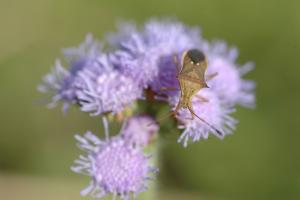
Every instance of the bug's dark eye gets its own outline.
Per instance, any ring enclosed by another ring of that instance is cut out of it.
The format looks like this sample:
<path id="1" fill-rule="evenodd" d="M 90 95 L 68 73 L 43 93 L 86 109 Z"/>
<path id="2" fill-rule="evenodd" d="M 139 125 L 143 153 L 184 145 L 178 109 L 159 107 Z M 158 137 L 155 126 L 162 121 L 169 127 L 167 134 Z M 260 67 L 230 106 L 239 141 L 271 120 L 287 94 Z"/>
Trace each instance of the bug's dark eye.
<path id="1" fill-rule="evenodd" d="M 205 55 L 203 54 L 204 53 L 196 49 L 192 49 L 187 52 L 187 56 L 195 63 L 197 63 L 201 62 L 205 60 Z"/>

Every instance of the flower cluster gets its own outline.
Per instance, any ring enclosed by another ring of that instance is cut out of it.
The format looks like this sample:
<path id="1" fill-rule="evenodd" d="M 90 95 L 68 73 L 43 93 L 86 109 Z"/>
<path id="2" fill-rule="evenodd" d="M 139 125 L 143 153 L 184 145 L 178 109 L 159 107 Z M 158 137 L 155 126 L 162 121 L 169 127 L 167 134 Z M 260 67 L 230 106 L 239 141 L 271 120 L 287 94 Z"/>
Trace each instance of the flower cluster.
<path id="1" fill-rule="evenodd" d="M 39 90 L 52 96 L 48 107 L 54 107 L 61 101 L 65 112 L 70 105 L 77 105 L 81 111 L 87 112 L 94 116 L 117 116 L 124 121 L 122 129 L 118 135 L 109 139 L 108 135 L 107 120 L 103 120 L 106 128 L 106 140 L 101 140 L 88 131 L 83 137 L 77 135 L 76 139 L 80 142 L 79 147 L 88 152 L 88 156 L 80 156 L 72 170 L 86 174 L 92 177 L 92 181 L 89 187 L 82 192 L 82 194 L 90 193 L 97 198 L 110 193 L 129 200 L 131 192 L 136 194 L 145 189 L 147 178 L 151 172 L 155 171 L 153 167 L 149 167 L 148 157 L 144 155 L 143 150 L 155 141 L 158 126 L 153 119 L 147 116 L 129 116 L 124 113 L 129 110 L 133 113 L 140 113 L 136 101 L 145 101 L 150 104 L 155 104 L 156 101 L 162 101 L 169 105 L 178 125 L 177 128 L 182 129 L 182 134 L 177 140 L 186 147 L 190 141 L 194 142 L 207 138 L 211 134 L 221 138 L 233 132 L 238 121 L 231 116 L 237 105 L 248 107 L 254 107 L 255 103 L 254 89 L 255 85 L 253 81 L 245 80 L 241 77 L 253 68 L 253 63 L 248 63 L 241 65 L 237 64 L 238 50 L 234 47 L 229 47 L 224 41 L 217 41 L 209 42 L 202 37 L 201 32 L 198 28 L 187 26 L 180 22 L 173 20 L 158 20 L 152 19 L 145 23 L 144 27 L 140 28 L 131 23 L 123 23 L 119 25 L 117 33 L 110 33 L 102 43 L 95 40 L 90 34 L 80 46 L 62 50 L 64 57 L 63 61 L 57 60 L 53 71 L 45 76 Z M 208 87 L 199 90 L 190 101 L 191 109 L 176 109 L 181 102 L 182 93 L 178 78 L 183 63 L 182 56 L 191 49 L 196 49 L 204 54 L 208 62 L 204 77 Z M 68 66 L 67 70 L 63 67 L 62 63 Z M 105 44 L 108 48 L 102 48 Z"/>

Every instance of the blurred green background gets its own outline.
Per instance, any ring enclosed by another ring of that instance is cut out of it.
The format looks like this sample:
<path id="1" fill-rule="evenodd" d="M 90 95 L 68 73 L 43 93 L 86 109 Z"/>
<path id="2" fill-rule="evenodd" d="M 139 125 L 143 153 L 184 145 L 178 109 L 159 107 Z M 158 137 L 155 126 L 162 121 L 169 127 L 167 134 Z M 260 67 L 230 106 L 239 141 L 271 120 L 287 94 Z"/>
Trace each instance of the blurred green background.
<path id="1" fill-rule="evenodd" d="M 0 199 L 31 199 L 81 199 L 78 191 L 88 183 L 88 178 L 71 173 L 69 167 L 80 151 L 75 147 L 73 134 L 92 130 L 99 134 L 102 130 L 100 119 L 91 117 L 73 108 L 65 117 L 58 108 L 49 110 L 35 101 L 42 96 L 35 90 L 43 75 L 49 71 L 56 57 L 60 57 L 60 48 L 78 45 L 89 31 L 101 40 L 106 32 L 115 30 L 116 20 L 135 20 L 139 25 L 152 16 L 173 16 L 187 24 L 201 27 L 204 35 L 207 39 L 221 38 L 239 47 L 240 51 L 239 61 L 243 63 L 249 60 L 256 62 L 256 69 L 246 77 L 257 81 L 257 108 L 253 110 L 239 108 L 235 116 L 240 122 L 234 135 L 226 137 L 224 142 L 214 138 L 191 145 L 185 149 L 176 143 L 176 137 L 164 138 L 161 153 L 160 191 L 158 199 L 206 199 L 211 200 L 300 199 L 300 150 L 299 146 L 300 136 L 299 131 L 300 95 L 299 91 L 300 13 L 300 1 L 294 0 L 247 0 L 207 0 L 203 1 L 183 0 L 120 1 L 112 0 L 29 0 L 25 1 L 7 0 L 0 0 L 0 138 Z"/>

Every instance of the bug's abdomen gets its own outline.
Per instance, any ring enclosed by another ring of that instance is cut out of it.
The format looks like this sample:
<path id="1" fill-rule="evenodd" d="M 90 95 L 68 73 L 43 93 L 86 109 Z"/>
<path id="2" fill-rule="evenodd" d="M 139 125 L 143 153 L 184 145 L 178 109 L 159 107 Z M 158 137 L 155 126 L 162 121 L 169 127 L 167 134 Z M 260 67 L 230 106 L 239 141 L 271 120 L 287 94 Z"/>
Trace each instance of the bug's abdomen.
<path id="1" fill-rule="evenodd" d="M 193 96 L 197 94 L 197 92 L 203 87 L 197 83 L 192 82 L 184 80 L 185 79 L 179 79 L 179 83 L 181 88 L 181 103 L 184 108 L 188 108 L 187 107 Z"/>

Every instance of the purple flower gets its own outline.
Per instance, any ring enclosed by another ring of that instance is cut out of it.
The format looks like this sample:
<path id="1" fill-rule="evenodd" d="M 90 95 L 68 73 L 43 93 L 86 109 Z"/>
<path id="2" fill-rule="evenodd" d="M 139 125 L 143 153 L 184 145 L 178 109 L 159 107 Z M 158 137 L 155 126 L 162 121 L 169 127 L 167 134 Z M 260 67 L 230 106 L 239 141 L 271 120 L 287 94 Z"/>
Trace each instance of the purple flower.
<path id="1" fill-rule="evenodd" d="M 155 66 L 155 60 L 151 59 L 151 54 L 154 52 L 149 51 L 143 37 L 143 35 L 138 32 L 132 32 L 129 38 L 127 38 L 120 44 L 120 48 L 110 55 L 113 64 L 121 71 L 125 74 L 133 78 L 140 87 L 144 88 L 148 87 L 148 83 L 153 80 L 157 73 L 157 69 Z"/>
<path id="2" fill-rule="evenodd" d="M 159 127 L 152 118 L 145 115 L 131 117 L 126 119 L 119 134 L 109 139 L 108 126 L 108 121 L 105 114 L 110 113 L 115 114 L 123 119 L 124 109 L 136 104 L 136 100 L 162 100 L 168 103 L 174 112 L 181 99 L 178 76 L 182 66 L 176 66 L 174 58 L 181 64 L 183 53 L 191 49 L 198 49 L 204 53 L 208 61 L 208 67 L 204 78 L 208 86 L 198 91 L 191 91 L 190 94 L 197 92 L 190 102 L 179 103 L 185 108 L 188 104 L 189 109 L 182 108 L 176 112 L 176 119 L 178 123 L 178 128 L 184 130 L 178 140 L 185 148 L 190 141 L 194 142 L 208 138 L 211 133 L 221 139 L 232 132 L 238 122 L 230 116 L 234 111 L 237 104 L 247 107 L 253 107 L 255 103 L 254 89 L 255 85 L 253 81 L 245 80 L 241 77 L 252 69 L 253 65 L 249 63 L 242 65 L 237 64 L 238 50 L 227 46 L 225 42 L 217 41 L 211 43 L 203 39 L 198 28 L 189 27 L 175 20 L 161 20 L 151 19 L 140 29 L 133 23 L 123 23 L 118 26 L 118 31 L 108 35 L 106 40 L 109 52 L 102 52 L 103 45 L 88 34 L 85 41 L 77 47 L 63 49 L 63 53 L 66 69 L 62 66 L 61 61 L 57 60 L 52 71 L 44 77 L 43 82 L 38 89 L 52 96 L 49 107 L 55 107 L 58 102 L 63 102 L 63 110 L 67 109 L 70 104 L 76 104 L 80 106 L 81 111 L 88 112 L 93 116 L 102 115 L 105 133 L 105 140 L 101 140 L 90 132 L 86 132 L 84 136 L 75 135 L 79 148 L 86 152 L 86 155 L 80 155 L 71 169 L 75 172 L 91 176 L 91 181 L 88 187 L 81 191 L 81 195 L 89 195 L 99 198 L 112 194 L 114 200 L 118 197 L 127 200 L 147 189 L 148 181 L 158 169 L 149 165 L 150 156 L 146 156 L 143 151 L 157 136 Z M 186 76 L 185 80 L 200 84 L 198 79 L 196 80 Z M 196 51 L 190 51 L 189 56 L 198 58 Z M 182 95 L 188 96 L 189 92 L 183 91 L 187 93 Z M 166 89 L 172 88 L 173 92 Z"/>
<path id="3" fill-rule="evenodd" d="M 117 50 L 111 55 L 113 62 L 120 70 L 134 78 L 142 87 L 146 88 L 150 86 L 160 91 L 160 87 L 164 85 L 159 82 L 159 87 L 157 84 L 160 76 L 168 78 L 169 73 L 173 73 L 176 68 L 170 69 L 170 65 L 165 65 L 165 58 L 170 58 L 172 55 L 194 47 L 201 41 L 199 34 L 199 30 L 195 28 L 190 28 L 177 21 L 171 20 L 158 21 L 156 20 L 149 20 L 141 31 L 136 31 L 132 25 L 126 29 L 124 27 L 120 30 L 125 30 L 124 33 L 119 35 L 120 40 L 116 37 L 113 38 L 114 43 L 118 43 L 119 50 Z"/>
<path id="4" fill-rule="evenodd" d="M 142 94 L 142 90 L 131 77 L 128 77 L 119 71 L 114 69 L 109 60 L 107 56 L 103 54 L 97 58 L 96 62 L 94 62 L 92 66 L 81 71 L 78 75 L 82 81 L 77 84 L 77 90 L 76 94 L 82 111 L 89 112 L 93 115 L 97 115 L 102 114 L 107 112 L 111 112 L 115 114 L 121 111 L 126 107 L 131 105 L 136 99 L 141 98 Z"/>
<path id="5" fill-rule="evenodd" d="M 189 110 L 185 109 L 180 109 L 176 117 L 180 123 L 179 128 L 184 130 L 177 142 L 182 142 L 185 147 L 186 147 L 190 138 L 193 142 L 198 141 L 201 139 L 207 139 L 210 133 L 222 139 L 226 135 L 231 133 L 235 128 L 235 124 L 238 122 L 229 115 L 236 110 L 229 108 L 223 107 L 219 99 L 216 94 L 209 89 L 205 88 L 207 89 L 203 89 L 193 98 L 192 103 L 194 111 L 197 115 L 203 119 L 222 133 L 224 135 L 220 135 L 216 130 L 204 123 L 199 119 L 195 116 L 192 120 L 192 115 Z M 175 96 L 170 99 L 171 104 L 175 106 L 178 102 L 178 95 L 176 98 Z"/>
<path id="6" fill-rule="evenodd" d="M 128 40 L 131 36 L 132 38 L 132 34 L 136 34 L 138 32 L 137 27 L 135 23 L 130 21 L 119 21 L 117 24 L 117 31 L 115 32 L 108 32 L 106 35 L 106 40 L 108 43 L 111 50 L 112 48 L 112 50 L 120 48 L 122 42 Z"/>
<path id="7" fill-rule="evenodd" d="M 51 101 L 48 105 L 49 108 L 52 108 L 56 106 L 59 101 L 64 100 L 63 110 L 65 111 L 69 108 L 69 103 L 75 103 L 74 95 L 74 91 L 72 87 L 70 85 L 68 80 L 72 78 L 70 78 L 70 73 L 62 66 L 60 60 L 56 60 L 55 66 L 50 73 L 43 77 L 43 83 L 38 86 L 38 89 L 40 92 L 49 94 L 51 97 Z"/>
<path id="8" fill-rule="evenodd" d="M 56 60 L 55 66 L 52 71 L 43 78 L 43 82 L 38 88 L 39 92 L 47 93 L 52 96 L 52 101 L 49 105 L 51 108 L 56 106 L 59 101 L 63 101 L 63 110 L 66 111 L 70 104 L 78 103 L 76 95 L 77 88 L 76 88 L 75 84 L 78 84 L 79 80 L 78 73 L 93 63 L 98 55 L 100 54 L 102 47 L 101 43 L 94 40 L 92 36 L 88 34 L 84 42 L 77 47 L 69 48 L 63 50 L 64 55 L 68 65 L 69 69 L 67 70 L 63 67 L 60 60 Z"/>
<path id="9" fill-rule="evenodd" d="M 212 90 L 217 93 L 222 101 L 227 104 L 234 106 L 235 104 L 239 104 L 246 107 L 254 107 L 255 103 L 255 99 L 254 90 L 255 85 L 253 81 L 247 80 L 243 80 L 242 76 L 253 69 L 254 65 L 251 63 L 247 63 L 241 66 L 236 63 L 236 61 L 238 54 L 238 50 L 235 48 L 228 48 L 225 42 L 218 41 L 211 44 L 207 42 L 202 44 L 204 52 L 206 52 L 208 59 L 209 67 L 208 65 L 207 75 L 212 74 L 217 72 L 219 74 L 217 76 L 208 82 L 208 84 Z"/>
<path id="10" fill-rule="evenodd" d="M 153 119 L 147 116 L 135 116 L 130 118 L 125 122 L 123 127 L 121 131 L 121 134 L 124 139 L 135 146 L 145 147 L 146 146 L 155 138 L 158 132 L 159 128 L 159 127 Z"/>
<path id="11" fill-rule="evenodd" d="M 65 58 L 70 66 L 69 70 L 65 70 L 61 65 L 60 61 L 56 61 L 56 66 L 54 70 L 44 78 L 44 85 L 39 86 L 39 90 L 43 92 L 51 92 L 52 98 L 52 102 L 49 106 L 53 107 L 60 101 L 64 101 L 64 111 L 68 108 L 70 104 L 79 104 L 82 111 L 90 112 L 94 115 L 98 115 L 107 112 L 113 112 L 114 114 L 123 110 L 127 106 L 133 103 L 133 101 L 142 96 L 142 90 L 131 77 L 128 77 L 114 68 L 106 54 L 102 53 L 101 52 L 102 45 L 93 39 L 91 35 L 88 35 L 84 43 L 76 47 L 65 49 L 63 50 Z"/>
<path id="12" fill-rule="evenodd" d="M 119 195 L 122 199 L 129 200 L 132 193 L 135 196 L 147 188 L 147 180 L 151 178 L 150 175 L 158 170 L 157 169 L 149 166 L 149 157 L 144 155 L 140 148 L 135 148 L 127 143 L 120 137 L 116 137 L 106 141 L 102 141 L 90 132 L 87 132 L 83 137 L 76 135 L 75 137 L 78 141 L 81 149 L 87 152 L 86 156 L 81 155 L 78 160 L 75 160 L 75 166 L 71 167 L 72 171 L 86 175 L 91 176 L 92 180 L 89 186 L 80 192 L 83 196 L 89 194 L 96 198 L 100 198 L 108 194 L 112 194 L 114 198 Z"/>
<path id="13" fill-rule="evenodd" d="M 200 113 L 201 118 L 206 119 L 214 128 L 205 124 L 198 119 L 191 120 L 187 120 L 191 113 L 187 110 L 182 110 L 179 112 L 178 119 L 183 125 L 179 126 L 185 130 L 179 140 L 186 146 L 189 138 L 196 141 L 202 138 L 207 138 L 210 132 L 221 138 L 230 133 L 234 130 L 236 122 L 229 114 L 234 111 L 233 107 L 238 104 L 248 107 L 253 107 L 255 98 L 253 93 L 254 85 L 252 81 L 243 80 L 241 76 L 251 70 L 253 65 L 248 63 L 241 67 L 236 64 L 237 53 L 237 49 L 233 48 L 228 48 L 226 44 L 222 42 L 218 42 L 210 43 L 200 37 L 199 29 L 189 28 L 178 22 L 169 20 L 163 21 L 149 20 L 141 31 L 137 31 L 134 25 L 124 25 L 120 28 L 121 33 L 114 35 L 111 40 L 115 47 L 119 48 L 116 52 L 111 55 L 113 62 L 118 69 L 132 77 L 145 88 L 150 87 L 157 94 L 156 99 L 168 101 L 174 108 L 179 100 L 179 91 L 164 91 L 161 88 L 176 88 L 179 90 L 179 85 L 176 76 L 179 73 L 174 61 L 174 56 L 177 56 L 180 64 L 183 52 L 192 48 L 200 49 L 207 57 L 209 65 L 206 73 L 206 77 L 210 90 L 204 90 L 198 91 L 200 95 L 204 95 L 209 102 L 198 102 L 197 97 L 193 99 L 193 106 L 196 113 Z M 221 135 L 215 129 L 217 129 L 225 135 Z M 212 74 L 218 74 L 212 79 Z"/>
<path id="14" fill-rule="evenodd" d="M 77 47 L 66 48 L 62 50 L 65 59 L 68 63 L 70 66 L 70 72 L 74 75 L 76 75 L 78 71 L 80 71 L 86 66 L 88 66 L 93 63 L 98 56 L 102 54 L 103 43 L 99 42 L 100 41 L 95 40 L 91 34 L 87 34 L 85 41 L 82 43 Z"/>

